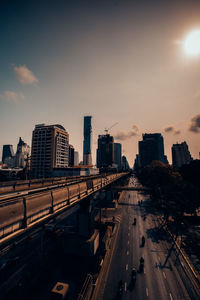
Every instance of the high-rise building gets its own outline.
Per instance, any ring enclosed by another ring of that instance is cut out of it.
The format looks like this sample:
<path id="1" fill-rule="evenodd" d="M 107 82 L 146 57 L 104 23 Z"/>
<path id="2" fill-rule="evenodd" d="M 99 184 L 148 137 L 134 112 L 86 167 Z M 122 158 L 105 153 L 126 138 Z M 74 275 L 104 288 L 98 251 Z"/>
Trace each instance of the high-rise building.
<path id="1" fill-rule="evenodd" d="M 114 143 L 114 164 L 116 164 L 119 171 L 120 169 L 121 171 L 122 161 L 122 145 L 119 143 Z"/>
<path id="2" fill-rule="evenodd" d="M 126 156 L 122 156 L 122 169 L 125 170 L 129 170 L 130 168 L 129 164 L 127 160 Z"/>
<path id="3" fill-rule="evenodd" d="M 187 143 L 185 141 L 182 143 L 178 144 L 173 144 L 172 149 L 172 161 L 173 167 L 177 169 L 181 167 L 181 166 L 185 164 L 189 164 L 193 159 L 191 156 L 190 151 L 189 151 Z"/>
<path id="4" fill-rule="evenodd" d="M 91 118 L 93 117 L 89 116 L 84 116 L 84 133 L 83 150 L 83 164 L 86 165 L 92 165 L 92 161 L 91 146 L 91 133 L 92 133 Z"/>
<path id="5" fill-rule="evenodd" d="M 74 165 L 74 147 L 71 145 L 69 145 L 69 167 L 73 167 Z"/>
<path id="6" fill-rule="evenodd" d="M 112 136 L 109 135 L 111 134 L 106 134 L 104 135 L 100 135 L 98 136 L 98 140 L 97 159 L 97 168 L 106 168 L 113 165 L 114 159 L 114 140 Z"/>
<path id="7" fill-rule="evenodd" d="M 152 161 L 157 160 L 162 162 L 167 163 L 167 158 L 164 154 L 164 145 L 163 136 L 159 133 L 155 133 L 151 134 L 143 134 L 143 140 L 141 141 L 139 141 L 139 155 L 140 163 L 142 168 L 150 164 Z"/>
<path id="8" fill-rule="evenodd" d="M 64 168 L 68 167 L 69 163 L 69 135 L 63 126 L 57 124 L 55 125 L 50 125 L 40 124 L 36 125 L 32 135 L 32 139 L 31 162 L 31 174 L 33 178 L 42 178 L 49 177 L 51 171 L 55 168 Z"/>
<path id="9" fill-rule="evenodd" d="M 5 163 L 5 159 L 7 158 L 8 159 L 12 159 L 14 156 L 13 145 L 3 145 L 2 160 L 3 163 Z"/>
<path id="10" fill-rule="evenodd" d="M 77 166 L 79 165 L 79 155 L 78 151 L 74 151 L 74 165 Z"/>
<path id="11" fill-rule="evenodd" d="M 15 166 L 17 167 L 24 168 L 26 166 L 27 160 L 29 156 L 30 150 L 30 148 L 21 138 L 20 136 L 19 141 L 17 146 L 17 150 L 15 158 Z"/>

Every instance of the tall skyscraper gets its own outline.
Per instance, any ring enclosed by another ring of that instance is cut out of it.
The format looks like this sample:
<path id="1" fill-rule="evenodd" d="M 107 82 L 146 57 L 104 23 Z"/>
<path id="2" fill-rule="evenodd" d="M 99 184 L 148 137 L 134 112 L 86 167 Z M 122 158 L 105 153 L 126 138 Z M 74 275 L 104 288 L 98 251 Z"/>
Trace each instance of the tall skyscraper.
<path id="1" fill-rule="evenodd" d="M 154 133 L 152 134 L 143 134 L 143 140 L 141 141 L 139 141 L 139 155 L 140 163 L 142 168 L 150 164 L 152 161 L 157 160 L 162 162 L 167 163 L 167 159 L 165 155 L 164 154 L 164 145 L 163 136 L 159 133 Z"/>
<path id="2" fill-rule="evenodd" d="M 192 158 L 189 150 L 188 147 L 187 143 L 185 141 L 182 143 L 178 144 L 173 144 L 172 149 L 172 161 L 173 167 L 177 169 L 181 167 L 181 166 L 185 164 L 189 164 L 193 159 Z"/>
<path id="3" fill-rule="evenodd" d="M 97 159 L 97 168 L 106 168 L 112 165 L 114 161 L 114 140 L 112 136 L 109 135 L 111 134 L 107 134 L 105 135 L 100 135 L 98 136 L 98 140 Z"/>
<path id="4" fill-rule="evenodd" d="M 21 138 L 20 136 L 19 141 L 17 146 L 17 150 L 15 158 L 15 166 L 17 167 L 24 168 L 26 165 L 26 161 L 28 158 L 30 152 L 30 148 Z"/>
<path id="5" fill-rule="evenodd" d="M 15 156 L 14 155 L 13 145 L 3 145 L 2 160 L 3 163 L 5 163 L 5 159 L 8 158 L 6 159 L 11 159 Z"/>
<path id="6" fill-rule="evenodd" d="M 122 145 L 119 143 L 114 143 L 114 164 L 116 164 L 119 171 L 120 169 L 121 171 L 122 163 Z"/>
<path id="7" fill-rule="evenodd" d="M 92 133 L 91 118 L 93 117 L 89 116 L 84 116 L 84 133 L 83 150 L 83 164 L 86 165 L 92 165 L 92 161 L 91 146 L 91 133 Z"/>
<path id="8" fill-rule="evenodd" d="M 33 178 L 42 178 L 49 177 L 51 171 L 55 168 L 63 168 L 68 167 L 69 163 L 69 135 L 63 126 L 57 124 L 55 125 L 50 125 L 40 124 L 36 125 L 32 135 L 32 140 L 31 163 L 31 174 Z"/>

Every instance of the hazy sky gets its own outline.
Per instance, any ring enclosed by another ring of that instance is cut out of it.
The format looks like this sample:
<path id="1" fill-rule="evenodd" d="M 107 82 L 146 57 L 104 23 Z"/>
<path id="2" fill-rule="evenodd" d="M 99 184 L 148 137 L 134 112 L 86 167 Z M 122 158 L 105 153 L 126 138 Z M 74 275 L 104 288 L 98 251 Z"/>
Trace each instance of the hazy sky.
<path id="1" fill-rule="evenodd" d="M 169 1 L 153 0 L 127 0 L 55 1 L 4 1 L 0 0 L 0 124 L 1 132 L 0 149 L 5 144 L 17 144 L 19 136 L 30 145 L 32 133 L 35 125 L 40 123 L 53 124 L 62 124 L 69 133 L 70 141 L 82 158 L 83 130 L 83 115 L 92 115 L 93 137 L 93 162 L 96 152 L 97 136 L 104 133 L 104 129 L 118 122 L 111 130 L 111 134 L 115 136 L 115 141 L 122 143 L 124 152 L 131 166 L 138 151 L 138 140 L 141 140 L 142 133 L 161 132 L 164 137 L 166 155 L 171 163 L 171 147 L 173 143 L 186 141 L 193 157 L 197 159 L 200 148 L 200 55 L 190 56 L 184 52 L 183 43 L 188 33 L 195 29 L 200 29 L 200 0 L 173 0 Z"/>

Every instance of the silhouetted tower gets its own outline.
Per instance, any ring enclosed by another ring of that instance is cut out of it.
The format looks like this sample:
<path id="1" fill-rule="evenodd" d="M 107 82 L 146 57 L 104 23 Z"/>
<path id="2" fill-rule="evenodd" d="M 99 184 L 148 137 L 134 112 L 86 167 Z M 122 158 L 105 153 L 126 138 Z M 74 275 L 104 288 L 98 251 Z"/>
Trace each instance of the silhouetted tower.
<path id="1" fill-rule="evenodd" d="M 91 146 L 91 135 L 92 131 L 91 120 L 92 116 L 84 116 L 84 133 L 83 150 L 83 164 L 86 165 L 92 165 L 92 161 Z"/>
<path id="2" fill-rule="evenodd" d="M 3 163 L 5 163 L 5 159 L 8 158 L 13 158 L 14 156 L 13 145 L 3 145 L 2 160 Z"/>

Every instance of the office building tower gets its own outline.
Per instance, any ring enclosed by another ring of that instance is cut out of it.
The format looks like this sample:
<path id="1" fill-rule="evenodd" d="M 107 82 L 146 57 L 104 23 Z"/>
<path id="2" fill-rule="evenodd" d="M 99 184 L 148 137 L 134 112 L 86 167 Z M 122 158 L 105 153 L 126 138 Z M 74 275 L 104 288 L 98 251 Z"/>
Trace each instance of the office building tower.
<path id="1" fill-rule="evenodd" d="M 126 156 L 122 156 L 122 169 L 125 170 L 129 170 L 130 168 L 129 164 L 127 160 Z"/>
<path id="2" fill-rule="evenodd" d="M 191 156 L 190 151 L 189 151 L 187 143 L 184 141 L 183 143 L 177 144 L 173 144 L 172 149 L 172 161 L 173 167 L 177 169 L 181 167 L 183 165 L 188 164 L 194 159 Z"/>
<path id="3" fill-rule="evenodd" d="M 112 136 L 109 135 L 111 134 L 107 134 L 105 135 L 100 135 L 98 136 L 98 140 L 97 159 L 97 168 L 104 168 L 111 167 L 114 161 L 114 140 Z"/>
<path id="4" fill-rule="evenodd" d="M 26 165 L 28 161 L 27 162 L 30 152 L 30 148 L 21 138 L 20 136 L 19 141 L 17 147 L 17 151 L 15 157 L 15 166 L 21 168 L 25 168 Z"/>
<path id="5" fill-rule="evenodd" d="M 71 145 L 69 145 L 69 167 L 73 167 L 74 165 L 74 147 Z"/>
<path id="6" fill-rule="evenodd" d="M 91 133 L 92 133 L 91 118 L 93 117 L 89 116 L 84 116 L 84 133 L 83 150 L 83 164 L 86 165 L 92 165 L 91 145 Z"/>
<path id="7" fill-rule="evenodd" d="M 114 143 L 114 164 L 118 165 L 117 166 L 117 169 L 120 170 L 121 170 L 122 162 L 122 145 L 119 143 Z"/>
<path id="8" fill-rule="evenodd" d="M 143 134 L 143 140 L 141 141 L 139 141 L 139 155 L 140 163 L 142 168 L 148 165 L 153 161 L 157 160 L 163 162 L 163 163 L 167 163 L 167 159 L 165 155 L 164 154 L 164 147 L 163 136 L 159 133 L 155 133 L 151 134 Z"/>
<path id="9" fill-rule="evenodd" d="M 79 165 L 79 155 L 78 151 L 74 151 L 74 165 L 77 166 Z"/>
<path id="10" fill-rule="evenodd" d="M 32 135 L 32 139 L 31 162 L 31 174 L 33 178 L 42 178 L 49 177 L 51 172 L 55 168 L 64 168 L 68 167 L 69 163 L 69 135 L 63 126 L 57 124 L 55 125 L 50 125 L 40 124 L 36 125 Z"/>
<path id="11" fill-rule="evenodd" d="M 14 156 L 13 145 L 3 145 L 2 160 L 3 163 L 7 163 L 5 161 L 6 157 L 8 160 L 13 158 Z"/>

